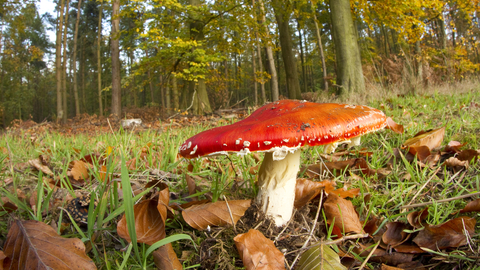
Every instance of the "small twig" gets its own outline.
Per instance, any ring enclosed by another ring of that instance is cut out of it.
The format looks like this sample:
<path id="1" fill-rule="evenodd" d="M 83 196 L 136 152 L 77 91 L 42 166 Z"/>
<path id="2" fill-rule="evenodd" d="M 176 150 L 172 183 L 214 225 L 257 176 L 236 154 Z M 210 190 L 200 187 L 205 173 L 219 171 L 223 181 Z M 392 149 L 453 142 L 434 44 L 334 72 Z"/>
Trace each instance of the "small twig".
<path id="1" fill-rule="evenodd" d="M 376 250 L 380 243 L 380 239 L 375 245 L 369 254 L 365 259 L 359 268 L 359 270 L 362 270 L 366 265 L 368 261 L 373 254 Z"/>
<path id="2" fill-rule="evenodd" d="M 434 203 L 442 203 L 460 199 L 462 199 L 475 196 L 478 195 L 480 195 L 480 192 L 476 192 L 476 193 L 467 194 L 454 197 L 440 200 L 436 201 L 432 201 L 428 202 L 415 204 L 402 206 L 401 205 L 400 209 L 404 209 L 417 207 L 421 207 L 433 204 Z"/>
<path id="3" fill-rule="evenodd" d="M 231 108 L 239 104 L 245 100 L 249 98 L 247 97 L 239 101 L 233 105 L 232 105 L 228 107 Z"/>
<path id="4" fill-rule="evenodd" d="M 308 249 L 310 249 L 310 248 L 322 245 L 331 245 L 336 244 L 342 242 L 346 240 L 358 239 L 365 238 L 369 236 L 369 234 L 354 234 L 352 235 L 348 235 L 334 240 L 326 241 L 321 241 L 316 243 L 312 245 L 307 247 L 303 247 L 296 250 L 295 250 L 285 253 L 285 255 Z"/>
<path id="5" fill-rule="evenodd" d="M 317 210 L 313 225 L 310 231 L 309 235 L 307 239 L 303 245 L 302 248 L 305 248 L 308 244 L 314 232 L 317 222 L 319 215 L 320 210 L 321 208 L 321 204 L 323 200 L 323 192 L 322 190 Z M 293 268 L 301 253 L 298 253 L 293 262 L 292 263 L 291 267 Z"/>
<path id="6" fill-rule="evenodd" d="M 415 200 L 416 198 L 422 191 L 426 186 L 433 178 L 438 172 L 442 167 L 438 167 L 437 169 L 432 175 L 424 184 L 418 191 L 414 196 L 408 205 L 412 204 Z"/>
<path id="7" fill-rule="evenodd" d="M 237 233 L 236 228 L 235 222 L 233 216 L 232 212 L 229 206 L 227 199 L 225 195 L 223 195 L 225 202 L 229 212 L 230 217 L 232 222 L 233 228 L 235 233 Z"/>
<path id="8" fill-rule="evenodd" d="M 107 120 L 107 121 L 111 131 L 114 137 L 116 142 L 118 142 L 115 132 L 114 132 L 110 122 L 108 117 Z"/>

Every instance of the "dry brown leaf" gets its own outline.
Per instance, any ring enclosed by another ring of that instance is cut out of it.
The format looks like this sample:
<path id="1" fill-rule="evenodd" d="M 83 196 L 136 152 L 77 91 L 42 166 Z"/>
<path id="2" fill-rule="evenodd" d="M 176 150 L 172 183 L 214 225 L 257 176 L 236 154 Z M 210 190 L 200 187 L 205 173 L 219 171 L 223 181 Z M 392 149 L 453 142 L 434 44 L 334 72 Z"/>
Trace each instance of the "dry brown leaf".
<path id="1" fill-rule="evenodd" d="M 469 235 L 473 235 L 476 222 L 475 218 L 465 217 L 459 217 L 439 225 L 435 226 L 426 225 L 424 230 L 420 231 L 419 233 L 413 240 L 418 246 L 434 250 L 442 249 L 451 247 L 454 248 L 467 244 L 467 238 L 464 233 L 464 229 Z"/>
<path id="2" fill-rule="evenodd" d="M 18 208 L 17 206 L 6 197 L 1 197 L 0 200 L 1 204 L 0 205 L 0 210 L 4 210 L 5 211 L 8 213 L 10 213 L 17 210 Z"/>
<path id="3" fill-rule="evenodd" d="M 197 205 L 193 205 L 181 212 L 186 223 L 198 230 L 203 230 L 210 226 L 223 226 L 228 224 L 233 225 L 231 216 L 230 215 L 230 210 L 233 217 L 233 222 L 236 223 L 240 219 L 251 204 L 251 200 L 233 200 L 228 202 L 229 210 L 225 201 L 218 201 L 214 203 L 209 203 Z"/>
<path id="4" fill-rule="evenodd" d="M 452 168 L 454 172 L 457 172 L 461 170 L 466 169 L 469 167 L 469 162 L 460 160 L 458 158 L 454 157 L 451 157 L 444 161 L 444 165 L 449 168 Z"/>
<path id="5" fill-rule="evenodd" d="M 424 226 L 423 223 L 426 219 L 428 216 L 428 207 L 427 207 L 422 210 L 413 212 L 412 212 L 407 215 L 407 219 L 410 225 L 415 228 L 421 228 Z"/>
<path id="6" fill-rule="evenodd" d="M 317 182 L 301 178 L 299 178 L 296 183 L 295 198 L 294 206 L 298 209 L 305 205 L 311 200 L 321 193 L 323 189 L 327 186 L 331 186 L 331 189 L 334 189 L 334 185 L 335 185 L 333 181 L 325 180 L 326 181 Z"/>
<path id="7" fill-rule="evenodd" d="M 349 232 L 360 233 L 364 233 L 359 217 L 353 206 L 351 202 L 340 197 L 334 194 L 330 194 L 327 198 L 323 205 L 327 220 L 329 224 L 333 224 L 339 228 L 344 234 Z"/>
<path id="8" fill-rule="evenodd" d="M 154 262 L 157 267 L 157 269 L 168 270 L 181 270 L 183 269 L 182 265 L 178 259 L 178 258 L 172 247 L 171 243 L 162 246 L 156 250 L 152 253 L 153 255 Z"/>
<path id="9" fill-rule="evenodd" d="M 412 243 L 404 243 L 399 245 L 394 248 L 397 252 L 404 253 L 418 254 L 425 253 L 425 251 L 418 247 L 416 244 Z"/>
<path id="10" fill-rule="evenodd" d="M 52 227 L 44 223 L 32 220 L 28 221 L 22 221 L 16 220 L 10 228 L 4 247 L 4 252 L 6 256 L 3 266 L 7 269 L 97 269 L 94 263 L 85 253 L 85 246 L 81 240 L 77 238 L 64 238 L 58 235 Z"/>
<path id="11" fill-rule="evenodd" d="M 403 268 L 399 268 L 391 266 L 385 265 L 387 264 L 382 264 L 380 269 L 383 270 L 403 270 Z"/>
<path id="12" fill-rule="evenodd" d="M 476 200 L 469 202 L 460 212 L 460 213 L 475 212 L 480 212 L 480 199 L 476 199 Z"/>
<path id="13" fill-rule="evenodd" d="M 247 233 L 237 235 L 234 239 L 236 247 L 243 262 L 244 266 L 247 270 L 253 269 L 258 270 L 268 270 L 285 269 L 284 262 L 284 254 L 277 249 L 272 241 L 268 239 L 260 232 L 254 229 L 250 229 Z"/>
<path id="14" fill-rule="evenodd" d="M 69 176 L 73 177 L 74 180 L 78 181 L 82 181 L 87 179 L 88 177 L 88 172 L 87 163 L 86 163 L 82 161 L 72 161 L 69 166 L 71 166 L 71 170 Z"/>
<path id="15" fill-rule="evenodd" d="M 3 264 L 4 260 L 6 257 L 6 256 L 3 251 L 0 250 L 0 270 L 3 270 L 4 269 Z"/>
<path id="16" fill-rule="evenodd" d="M 385 232 L 382 236 L 382 239 L 383 243 L 387 244 L 388 248 L 387 249 L 391 247 L 395 247 L 401 244 L 407 240 L 410 236 L 411 235 L 403 231 L 406 229 L 410 229 L 410 225 L 400 222 L 388 222 L 386 225 L 387 230 Z"/>
<path id="17" fill-rule="evenodd" d="M 349 198 L 347 197 L 353 198 L 357 196 L 360 192 L 360 188 L 349 189 L 339 188 L 340 189 L 336 189 L 326 194 L 334 194 L 342 198 Z"/>
<path id="18" fill-rule="evenodd" d="M 456 156 L 459 160 L 471 162 L 473 159 L 478 158 L 479 154 L 479 152 L 475 150 L 471 149 L 465 149 L 467 150 L 463 150 Z"/>
<path id="19" fill-rule="evenodd" d="M 37 158 L 38 159 L 29 160 L 28 163 L 32 166 L 39 171 L 42 171 L 45 175 L 52 176 L 53 176 L 53 173 L 48 166 L 42 164 L 41 160 Z"/>
<path id="20" fill-rule="evenodd" d="M 151 245 L 156 242 L 163 239 L 166 235 L 165 230 L 165 225 L 161 215 L 157 209 L 158 202 L 155 200 L 144 200 L 134 206 L 135 223 L 135 227 L 137 238 L 137 242 L 144 243 Z M 117 232 L 119 236 L 123 238 L 129 242 L 131 241 L 129 234 L 125 214 L 118 223 L 117 226 Z"/>
<path id="21" fill-rule="evenodd" d="M 395 122 L 391 117 L 387 117 L 387 128 L 393 131 L 398 134 L 403 134 L 404 130 L 404 129 L 403 125 L 400 125 Z"/>
<path id="22" fill-rule="evenodd" d="M 457 141 L 451 141 L 445 146 L 444 151 L 447 152 L 451 152 L 456 153 L 460 152 L 460 148 L 467 144 L 465 143 L 463 144 Z"/>
<path id="23" fill-rule="evenodd" d="M 403 143 L 402 148 L 402 149 L 423 146 L 427 146 L 430 151 L 440 146 L 443 140 L 445 132 L 445 127 L 440 127 L 442 128 L 431 130 L 429 130 L 425 132 L 421 132 L 417 133 L 414 137 L 409 139 Z M 414 154 L 416 153 L 411 153 Z"/>
<path id="24" fill-rule="evenodd" d="M 194 180 L 190 175 L 186 174 L 185 177 L 187 183 L 188 191 L 190 196 L 195 194 L 196 192 L 197 187 L 195 182 Z M 198 201 L 198 197 L 192 197 L 193 202 L 194 201 Z"/>

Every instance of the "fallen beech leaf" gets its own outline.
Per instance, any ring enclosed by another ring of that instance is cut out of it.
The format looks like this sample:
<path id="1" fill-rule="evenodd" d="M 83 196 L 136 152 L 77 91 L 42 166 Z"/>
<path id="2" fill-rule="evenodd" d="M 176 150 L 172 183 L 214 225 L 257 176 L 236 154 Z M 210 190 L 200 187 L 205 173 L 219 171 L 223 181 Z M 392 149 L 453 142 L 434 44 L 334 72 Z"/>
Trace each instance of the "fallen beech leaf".
<path id="1" fill-rule="evenodd" d="M 400 125 L 395 122 L 391 117 L 387 117 L 387 128 L 393 131 L 398 134 L 403 134 L 404 130 L 404 129 L 403 125 Z"/>
<path id="2" fill-rule="evenodd" d="M 53 173 L 48 166 L 42 164 L 40 159 L 36 158 L 38 159 L 29 160 L 28 163 L 39 171 L 41 171 L 46 175 L 53 176 Z"/>
<path id="3" fill-rule="evenodd" d="M 193 178 L 190 175 L 186 174 L 186 176 L 185 176 L 187 184 L 189 195 L 194 195 L 196 192 L 197 187 L 195 182 Z M 198 201 L 198 197 L 192 197 L 193 202 L 194 201 Z"/>
<path id="4" fill-rule="evenodd" d="M 73 178 L 74 180 L 79 181 L 85 180 L 88 178 L 88 174 L 87 165 L 85 162 L 81 161 L 73 161 L 70 163 L 71 169 L 70 174 Z"/>
<path id="5" fill-rule="evenodd" d="M 471 149 L 465 149 L 467 150 L 463 150 L 456 156 L 459 160 L 471 162 L 472 159 L 477 158 L 478 158 L 479 154 L 480 153 L 475 150 Z"/>
<path id="6" fill-rule="evenodd" d="M 404 243 L 399 245 L 394 247 L 394 248 L 397 252 L 404 253 L 418 254 L 425 253 L 425 251 L 418 247 L 416 244 L 412 243 Z"/>
<path id="7" fill-rule="evenodd" d="M 341 264 L 339 255 L 333 250 L 329 246 L 321 244 L 323 245 L 316 246 L 309 249 L 303 253 L 299 261 L 299 265 L 297 269 L 300 270 L 332 270 L 343 269 L 347 270 L 348 268 Z"/>
<path id="8" fill-rule="evenodd" d="M 301 178 L 296 180 L 295 194 L 295 198 L 294 205 L 297 209 L 302 207 L 305 205 L 311 200 L 321 193 L 324 188 L 328 185 L 332 186 L 332 190 L 335 182 L 326 180 L 319 182 L 309 180 Z"/>
<path id="9" fill-rule="evenodd" d="M 469 202 L 460 212 L 460 213 L 475 212 L 480 212 L 480 199 L 476 199 L 476 200 Z"/>
<path id="10" fill-rule="evenodd" d="M 163 239 L 166 235 L 165 230 L 165 225 L 161 215 L 157 209 L 158 202 L 155 200 L 144 200 L 134 206 L 135 226 L 136 233 L 137 237 L 137 242 L 144 243 L 151 245 L 156 242 Z M 118 223 L 117 226 L 117 232 L 119 236 L 130 242 L 131 240 L 129 234 L 125 214 Z"/>
<path id="11" fill-rule="evenodd" d="M 407 219 L 410 225 L 416 229 L 421 228 L 424 226 L 423 223 L 426 219 L 428 216 L 428 207 L 425 207 L 423 210 L 417 211 L 410 213 L 407 215 Z"/>
<path id="12" fill-rule="evenodd" d="M 157 269 L 168 270 L 179 270 L 183 269 L 182 265 L 178 259 L 178 258 L 172 247 L 171 243 L 166 244 L 160 247 L 152 253 L 153 255 L 154 262 L 157 267 Z"/>
<path id="13" fill-rule="evenodd" d="M 381 221 L 378 217 L 372 214 L 367 222 L 364 222 L 364 224 L 363 228 L 365 232 L 371 235 L 372 235 L 376 232 Z"/>
<path id="14" fill-rule="evenodd" d="M 391 253 L 385 253 L 384 255 L 380 256 L 373 256 L 369 259 L 374 262 L 383 263 L 390 265 L 397 265 L 408 262 L 411 262 L 414 256 L 414 254 L 410 254 L 395 252 Z"/>
<path id="15" fill-rule="evenodd" d="M 8 213 L 10 213 L 17 210 L 18 208 L 15 204 L 10 201 L 7 197 L 1 197 L 0 200 L 1 204 L 0 205 L 0 210 L 3 210 L 7 212 Z"/>
<path id="16" fill-rule="evenodd" d="M 353 206 L 351 202 L 340 197 L 335 194 L 330 194 L 327 198 L 323 205 L 325 213 L 327 218 L 327 222 L 330 224 L 334 223 L 334 225 L 341 229 L 344 234 L 349 232 L 360 233 L 364 233 L 359 217 Z"/>
<path id="17" fill-rule="evenodd" d="M 444 161 L 444 165 L 447 167 L 452 168 L 454 172 L 457 172 L 463 169 L 468 169 L 469 165 L 469 162 L 467 161 L 462 161 L 455 157 L 451 157 Z"/>
<path id="18" fill-rule="evenodd" d="M 467 238 L 464 232 L 465 229 L 468 234 L 473 235 L 476 222 L 475 218 L 465 217 L 459 217 L 439 225 L 435 226 L 426 225 L 424 230 L 420 231 L 419 233 L 413 240 L 418 246 L 426 248 L 433 250 L 437 250 L 451 247 L 453 248 L 461 246 L 467 244 Z"/>
<path id="19" fill-rule="evenodd" d="M 181 212 L 186 223 L 192 227 L 198 230 L 203 230 L 209 226 L 223 226 L 228 224 L 233 225 L 232 222 L 228 207 L 225 201 L 218 201 L 214 203 L 208 203 L 197 205 L 193 205 Z M 235 224 L 244 214 L 244 213 L 251 203 L 251 200 L 231 200 L 233 201 L 228 201 L 228 205 L 232 214 Z"/>
<path id="20" fill-rule="evenodd" d="M 467 144 L 465 143 L 463 144 L 457 141 L 451 141 L 445 146 L 444 151 L 447 152 L 451 152 L 456 153 L 460 152 L 460 148 Z"/>
<path id="21" fill-rule="evenodd" d="M 383 270 L 403 270 L 403 268 L 399 268 L 391 266 L 385 265 L 387 264 L 382 264 L 380 269 Z"/>
<path id="22" fill-rule="evenodd" d="M 247 233 L 241 234 L 234 237 L 235 245 L 243 262 L 244 266 L 247 270 L 253 269 L 258 270 L 266 270 L 285 269 L 284 262 L 284 254 L 277 249 L 272 241 L 268 239 L 260 232 L 254 229 L 250 229 Z"/>
<path id="23" fill-rule="evenodd" d="M 410 229 L 410 228 L 407 224 L 400 222 L 388 222 L 386 225 L 387 230 L 385 232 L 382 236 L 382 241 L 389 246 L 388 247 L 387 249 L 395 247 L 401 244 L 407 240 L 410 236 L 411 235 L 403 231 L 406 229 Z"/>
<path id="24" fill-rule="evenodd" d="M 52 227 L 44 223 L 32 220 L 28 221 L 22 221 L 16 220 L 10 228 L 4 247 L 4 253 L 8 257 L 4 259 L 3 265 L 5 269 L 97 269 L 94 263 L 85 253 L 85 246 L 81 240 L 77 238 L 64 238 L 58 235 Z"/>
<path id="25" fill-rule="evenodd" d="M 431 154 L 430 148 L 424 145 L 419 145 L 421 146 L 412 146 L 408 148 L 409 153 L 415 156 L 417 156 L 417 159 L 421 161 L 425 161 Z"/>
<path id="26" fill-rule="evenodd" d="M 427 146 L 430 151 L 440 146 L 443 140 L 445 132 L 445 127 L 440 127 L 442 128 L 417 133 L 414 137 L 409 139 L 403 143 L 402 148 L 402 149 L 423 146 Z M 411 153 L 414 154 L 416 153 Z"/>
<path id="27" fill-rule="evenodd" d="M 360 189 L 358 188 L 357 188 L 346 190 L 344 188 L 341 188 L 334 190 L 330 192 L 330 194 L 334 194 L 342 198 L 346 198 L 348 197 L 352 198 L 356 197 L 360 193 Z"/>
<path id="28" fill-rule="evenodd" d="M 5 257 L 6 259 L 6 256 L 3 251 L 0 250 L 0 270 L 3 270 L 4 269 L 3 265 L 5 264 L 3 264 Z"/>

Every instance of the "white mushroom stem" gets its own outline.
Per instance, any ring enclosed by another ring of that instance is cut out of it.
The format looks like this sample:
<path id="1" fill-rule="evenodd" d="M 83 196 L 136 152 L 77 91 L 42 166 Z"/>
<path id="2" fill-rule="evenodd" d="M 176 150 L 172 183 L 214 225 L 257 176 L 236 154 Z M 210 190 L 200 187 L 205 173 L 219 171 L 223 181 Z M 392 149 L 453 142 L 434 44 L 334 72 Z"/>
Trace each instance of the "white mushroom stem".
<path id="1" fill-rule="evenodd" d="M 257 201 L 266 215 L 272 218 L 277 226 L 283 226 L 291 219 L 293 211 L 295 195 L 296 176 L 299 170 L 301 151 L 298 150 L 292 153 L 288 153 L 282 160 L 274 160 L 273 153 L 270 152 L 266 153 L 263 161 L 260 167 L 258 177 L 259 190 L 257 198 Z"/>

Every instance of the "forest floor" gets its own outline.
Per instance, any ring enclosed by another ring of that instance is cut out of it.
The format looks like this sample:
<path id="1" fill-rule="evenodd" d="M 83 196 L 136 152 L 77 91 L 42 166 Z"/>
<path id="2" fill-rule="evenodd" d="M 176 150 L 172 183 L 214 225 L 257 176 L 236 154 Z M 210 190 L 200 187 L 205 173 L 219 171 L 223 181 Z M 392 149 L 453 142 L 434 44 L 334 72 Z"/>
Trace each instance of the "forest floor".
<path id="1" fill-rule="evenodd" d="M 322 154 L 323 146 L 304 149 L 296 190 L 296 208 L 293 219 L 284 227 L 277 228 L 249 200 L 255 198 L 256 173 L 263 154 L 185 160 L 178 155 L 178 148 L 186 139 L 206 129 L 236 122 L 248 116 L 252 109 L 231 109 L 200 117 L 180 113 L 169 117 L 163 112 L 150 108 L 127 111 L 126 118 L 142 118 L 143 124 L 127 130 L 105 117 L 83 115 L 60 125 L 48 122 L 19 121 L 0 135 L 0 250 L 0 266 L 13 264 L 12 254 L 20 251 L 12 248 L 16 243 L 36 252 L 31 258 L 60 251 L 67 253 L 72 249 L 71 242 L 59 244 L 55 241 L 80 239 L 81 252 L 68 253 L 68 260 L 80 263 L 85 269 L 149 269 L 154 268 L 173 269 L 180 263 L 184 269 L 259 269 L 267 264 L 273 269 L 396 269 L 472 269 L 480 266 L 480 242 L 478 222 L 480 207 L 479 148 L 480 121 L 480 86 L 468 85 L 459 94 L 437 91 L 419 94 L 392 95 L 388 98 L 362 99 L 367 105 L 380 109 L 404 127 L 402 135 L 386 130 L 366 135 L 361 146 L 352 149 L 340 148 L 333 154 Z M 42 245 L 36 245 L 35 227 L 51 232 Z M 154 252 L 149 246 L 157 247 L 173 240 L 169 249 L 165 246 Z M 30 239 L 24 243 L 17 239 Z"/>

